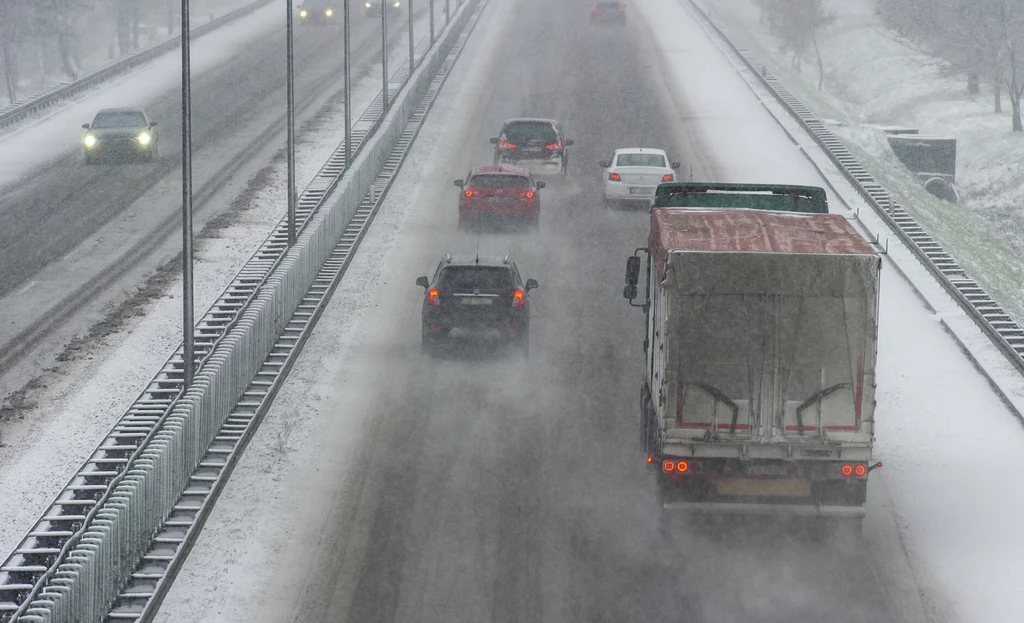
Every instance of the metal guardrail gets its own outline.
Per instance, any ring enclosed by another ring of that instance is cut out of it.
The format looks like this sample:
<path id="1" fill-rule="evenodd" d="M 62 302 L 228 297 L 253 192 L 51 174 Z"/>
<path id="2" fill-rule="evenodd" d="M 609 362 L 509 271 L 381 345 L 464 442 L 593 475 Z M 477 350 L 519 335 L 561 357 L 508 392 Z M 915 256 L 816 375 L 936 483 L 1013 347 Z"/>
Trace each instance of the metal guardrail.
<path id="1" fill-rule="evenodd" d="M 123 508 L 116 491 L 136 481 L 138 464 L 155 465 L 147 462 L 146 453 L 155 445 L 160 446 L 167 429 L 180 430 L 180 416 L 175 417 L 188 397 L 182 397 L 182 351 L 180 347 L 41 518 L 0 569 L 0 621 L 7 621 L 48 581 L 51 588 L 62 585 L 62 574 L 57 569 L 74 563 L 75 554 L 88 540 L 89 529 L 111 521 L 109 507 Z M 267 289 L 268 281 L 281 266 L 287 252 L 286 223 L 281 222 L 196 326 L 196 351 L 202 362 L 196 380 L 196 388 L 201 386 L 200 377 L 214 376 L 225 360 L 218 353 L 235 350 L 244 340 L 222 344 L 230 332 L 239 330 L 242 319 Z M 342 144 L 335 152 L 300 197 L 297 207 L 301 237 L 347 171 Z M 353 165 L 357 163 L 369 136 L 373 135 L 384 121 L 380 101 L 375 101 L 353 125 L 354 152 Z M 404 66 L 394 73 L 389 88 L 392 104 L 407 97 L 408 67 Z M 233 400 L 230 404 L 217 403 L 225 415 L 234 405 Z M 398 136 L 383 138 L 397 142 Z M 42 620 L 22 616 L 20 620 Z M 372 177 L 362 184 L 370 187 Z M 210 404 L 201 409 L 209 413 Z"/>
<path id="2" fill-rule="evenodd" d="M 253 394 L 263 388 L 266 407 L 290 363 L 282 361 L 282 344 L 291 344 L 291 357 L 297 355 L 301 337 L 295 333 L 295 323 L 304 321 L 311 327 L 319 313 L 309 308 L 310 293 L 322 288 L 323 267 L 337 251 L 338 241 L 352 249 L 362 236 L 349 237 L 345 227 L 368 224 L 427 111 L 414 105 L 425 93 L 432 102 L 437 69 L 442 80 L 449 66 L 442 63 L 470 14 L 467 6 L 457 13 L 406 89 L 392 84 L 392 111 L 381 121 L 379 104 L 367 112 L 377 120 L 361 119 L 360 155 L 346 168 L 341 147 L 310 185 L 314 200 L 298 204 L 308 206 L 297 245 L 287 250 L 283 247 L 284 220 L 197 326 L 197 345 L 205 329 L 224 337 L 210 341 L 194 384 L 181 396 L 181 349 L 122 419 L 0 571 L 0 620 L 57 621 L 139 620 L 146 608 L 138 605 L 143 596 L 157 605 L 176 571 L 174 549 L 186 554 L 190 543 L 176 536 L 199 531 L 204 516 L 182 517 L 193 509 L 178 502 L 207 488 L 225 442 L 237 434 L 240 414 L 252 409 L 256 424 L 265 407 L 253 409 Z M 124 578 L 142 581 L 120 593 Z M 368 197 L 373 201 L 370 214 L 358 214 Z M 392 79 L 406 85 L 409 69 Z M 330 189 L 323 184 L 327 176 L 335 176 Z M 276 370 L 276 379 L 267 380 L 266 371 Z M 107 612 L 118 598 L 119 612 Z M 369 131 L 379 126 L 381 130 L 368 140 Z M 401 149 L 398 158 L 392 152 L 395 145 Z M 141 593 L 138 586 L 155 588 Z"/>
<path id="3" fill-rule="evenodd" d="M 751 51 L 738 46 L 728 37 L 728 28 L 715 23 L 704 9 L 692 0 L 680 0 L 685 6 L 689 5 L 720 37 L 758 79 L 813 138 L 856 190 L 948 293 L 1019 371 L 1024 375 L 1024 331 L 984 289 L 906 210 L 867 170 L 842 143 Z"/>
<path id="4" fill-rule="evenodd" d="M 18 101 L 0 109 L 0 129 L 9 127 L 61 101 L 72 97 L 133 69 L 179 47 L 181 41 L 177 38 L 171 36 L 168 40 L 109 64 L 73 81 L 59 84 L 31 95 L 24 101 Z M 191 29 L 191 36 L 196 39 L 252 13 L 275 0 L 257 0 L 252 3 L 201 25 L 195 26 Z"/>

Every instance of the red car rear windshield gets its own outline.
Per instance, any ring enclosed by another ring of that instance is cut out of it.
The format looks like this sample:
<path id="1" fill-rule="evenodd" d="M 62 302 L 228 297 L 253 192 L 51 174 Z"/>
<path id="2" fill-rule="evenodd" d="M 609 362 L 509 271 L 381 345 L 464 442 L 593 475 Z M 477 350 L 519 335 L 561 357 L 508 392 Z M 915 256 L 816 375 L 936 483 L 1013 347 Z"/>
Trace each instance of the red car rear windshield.
<path id="1" fill-rule="evenodd" d="M 472 177 L 469 185 L 475 188 L 489 188 L 493 189 L 516 188 L 530 188 L 531 186 L 529 179 L 523 176 L 500 174 L 485 174 L 483 175 L 477 175 Z"/>

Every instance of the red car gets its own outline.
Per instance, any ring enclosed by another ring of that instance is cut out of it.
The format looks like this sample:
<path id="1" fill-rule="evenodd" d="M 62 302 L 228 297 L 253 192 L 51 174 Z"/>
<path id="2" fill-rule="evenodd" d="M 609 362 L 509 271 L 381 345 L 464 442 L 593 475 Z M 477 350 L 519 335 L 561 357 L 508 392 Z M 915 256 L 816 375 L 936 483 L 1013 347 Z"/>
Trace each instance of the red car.
<path id="1" fill-rule="evenodd" d="M 525 168 L 507 165 L 474 167 L 465 180 L 455 180 L 454 185 L 462 189 L 459 199 L 459 228 L 463 228 L 470 222 L 494 221 L 500 223 L 513 220 L 524 221 L 536 229 L 539 225 L 540 213 L 540 203 L 539 190 L 545 186 L 544 182 L 534 180 L 530 172 Z"/>

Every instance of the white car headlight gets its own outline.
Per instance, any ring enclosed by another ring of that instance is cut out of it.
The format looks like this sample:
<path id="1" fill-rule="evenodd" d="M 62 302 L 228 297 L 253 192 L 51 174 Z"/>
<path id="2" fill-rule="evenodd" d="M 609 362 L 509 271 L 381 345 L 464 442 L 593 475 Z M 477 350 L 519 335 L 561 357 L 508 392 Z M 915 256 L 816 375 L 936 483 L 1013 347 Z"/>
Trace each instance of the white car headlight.
<path id="1" fill-rule="evenodd" d="M 325 11 L 325 15 L 328 17 L 332 17 L 334 13 L 333 9 L 328 9 Z"/>
<path id="2" fill-rule="evenodd" d="M 396 7 L 396 8 L 400 6 L 400 2 L 396 1 L 395 3 L 394 1 L 394 7 Z"/>
<path id="3" fill-rule="evenodd" d="M 138 143 L 144 146 L 151 144 L 152 139 L 152 135 L 148 131 L 144 131 L 137 135 Z"/>
<path id="4" fill-rule="evenodd" d="M 301 16 L 300 17 L 304 18 L 308 16 L 308 11 L 304 9 L 301 9 L 299 15 Z"/>
<path id="5" fill-rule="evenodd" d="M 86 134 L 83 139 L 83 142 L 86 148 L 91 148 L 95 146 L 97 142 L 96 136 L 92 134 Z"/>
<path id="6" fill-rule="evenodd" d="M 368 2 L 365 4 L 366 8 L 371 8 L 372 6 L 373 5 L 369 2 Z"/>

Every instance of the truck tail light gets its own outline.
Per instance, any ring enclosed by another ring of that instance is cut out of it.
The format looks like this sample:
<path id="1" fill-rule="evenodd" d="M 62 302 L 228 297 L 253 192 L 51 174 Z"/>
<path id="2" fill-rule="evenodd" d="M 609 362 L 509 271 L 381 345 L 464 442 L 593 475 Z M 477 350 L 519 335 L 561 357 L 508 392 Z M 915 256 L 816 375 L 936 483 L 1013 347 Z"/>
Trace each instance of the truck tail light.
<path id="1" fill-rule="evenodd" d="M 428 292 L 428 304 L 432 306 L 440 306 L 439 295 L 439 290 L 436 288 L 431 288 Z"/>
<path id="2" fill-rule="evenodd" d="M 863 464 L 843 464 L 840 469 L 841 472 L 844 477 L 865 477 L 868 473 L 870 471 L 867 465 Z"/>
<path id="3" fill-rule="evenodd" d="M 860 464 L 854 466 L 854 475 L 858 477 L 862 477 L 866 475 L 867 471 L 867 466 Z"/>
<path id="4" fill-rule="evenodd" d="M 690 466 L 688 462 L 684 460 L 663 460 L 662 467 L 663 472 L 668 473 L 678 473 L 682 474 L 690 472 Z M 653 460 L 649 457 L 648 462 Z"/>

